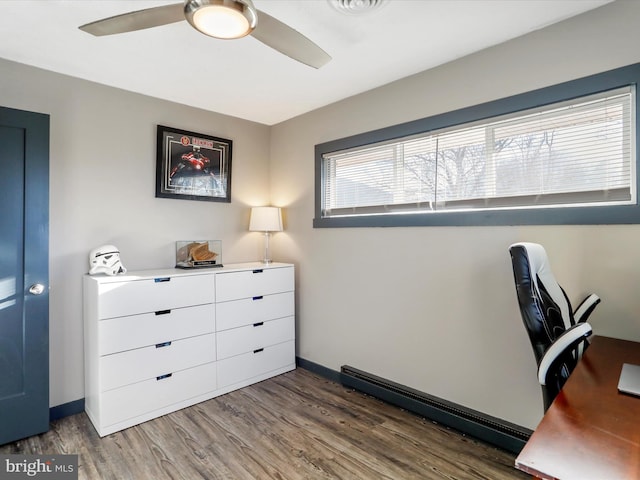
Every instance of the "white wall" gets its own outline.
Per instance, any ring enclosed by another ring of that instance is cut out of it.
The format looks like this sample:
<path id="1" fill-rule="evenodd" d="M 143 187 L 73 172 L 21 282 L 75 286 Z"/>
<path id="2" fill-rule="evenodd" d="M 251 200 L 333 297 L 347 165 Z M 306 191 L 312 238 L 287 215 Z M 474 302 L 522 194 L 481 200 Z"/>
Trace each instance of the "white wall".
<path id="1" fill-rule="evenodd" d="M 0 106 L 50 114 L 50 382 L 51 388 L 50 405 L 55 406 L 84 397 L 82 303 L 81 278 L 88 270 L 88 252 L 100 244 L 111 243 L 119 247 L 124 265 L 130 270 L 175 266 L 174 247 L 176 240 L 203 239 L 222 239 L 222 261 L 226 263 L 259 259 L 262 252 L 262 236 L 247 231 L 249 206 L 267 204 L 269 200 L 268 170 L 269 166 L 270 131 L 266 126 L 147 97 L 6 61 L 0 59 Z M 155 198 L 156 124 L 217 136 L 233 140 L 232 204 Z"/>
<path id="2" fill-rule="evenodd" d="M 527 240 L 545 244 L 556 274 L 575 303 L 592 290 L 604 298 L 591 321 L 597 334 L 640 340 L 640 226 L 440 227 L 313 229 L 314 201 L 314 145 L 331 140 L 513 95 L 640 61 L 639 2 L 621 1 L 440 67 L 345 100 L 275 126 L 271 138 L 271 184 L 273 204 L 287 206 L 286 232 L 275 237 L 275 257 L 298 264 L 298 356 L 338 371 L 344 363 L 532 429 L 542 416 L 542 397 L 536 381 L 534 358 L 518 311 L 508 250 L 510 243 Z"/>

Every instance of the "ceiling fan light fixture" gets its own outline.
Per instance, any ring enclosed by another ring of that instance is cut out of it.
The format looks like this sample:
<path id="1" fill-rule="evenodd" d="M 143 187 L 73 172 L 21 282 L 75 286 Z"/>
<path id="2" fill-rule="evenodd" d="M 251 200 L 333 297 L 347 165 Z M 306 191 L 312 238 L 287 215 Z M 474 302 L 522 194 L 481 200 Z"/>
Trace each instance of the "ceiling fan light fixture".
<path id="1" fill-rule="evenodd" d="M 223 39 L 234 39 L 244 37 L 253 31 L 257 23 L 257 11 L 250 0 L 189 0 L 184 4 L 185 15 L 189 23 L 200 32 L 212 37 Z"/>

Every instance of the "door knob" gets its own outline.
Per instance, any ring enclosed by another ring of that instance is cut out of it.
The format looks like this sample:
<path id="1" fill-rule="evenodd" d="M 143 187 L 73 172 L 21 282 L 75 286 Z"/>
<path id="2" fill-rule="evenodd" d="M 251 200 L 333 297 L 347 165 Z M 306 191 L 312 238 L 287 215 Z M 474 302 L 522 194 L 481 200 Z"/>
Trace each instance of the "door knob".
<path id="1" fill-rule="evenodd" d="M 34 295 L 41 295 L 45 290 L 45 286 L 41 284 L 37 283 L 32 285 L 29 289 L 29 293 L 33 294 Z"/>

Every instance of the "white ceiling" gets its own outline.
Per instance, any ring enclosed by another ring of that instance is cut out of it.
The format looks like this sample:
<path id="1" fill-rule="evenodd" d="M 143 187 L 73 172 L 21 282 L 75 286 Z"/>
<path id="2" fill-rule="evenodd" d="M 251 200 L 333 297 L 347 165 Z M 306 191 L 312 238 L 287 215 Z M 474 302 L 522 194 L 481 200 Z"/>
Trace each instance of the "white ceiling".
<path id="1" fill-rule="evenodd" d="M 379 10 L 358 16 L 341 13 L 330 6 L 327 0 L 254 0 L 255 7 L 288 24 L 315 42 L 334 58 L 319 71 L 290 59 L 250 37 L 234 40 L 217 40 L 198 33 L 186 21 L 146 30 L 105 37 L 95 37 L 79 30 L 78 26 L 109 16 L 176 2 L 151 0 L 0 0 L 0 57 L 139 93 L 271 125 L 353 95 L 447 62 L 598 7 L 613 0 L 387 0 Z"/>

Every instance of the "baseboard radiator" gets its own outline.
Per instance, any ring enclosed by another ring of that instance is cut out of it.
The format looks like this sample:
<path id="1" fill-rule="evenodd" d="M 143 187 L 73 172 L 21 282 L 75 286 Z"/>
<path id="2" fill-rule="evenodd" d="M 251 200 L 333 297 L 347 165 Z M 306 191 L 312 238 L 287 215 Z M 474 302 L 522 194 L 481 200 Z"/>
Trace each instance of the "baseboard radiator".
<path id="1" fill-rule="evenodd" d="M 343 365 L 340 372 L 340 380 L 343 385 L 362 392 L 458 431 L 506 450 L 517 454 L 521 451 L 532 432 L 525 428 L 419 391 L 346 365 Z"/>

